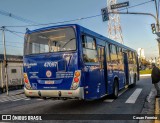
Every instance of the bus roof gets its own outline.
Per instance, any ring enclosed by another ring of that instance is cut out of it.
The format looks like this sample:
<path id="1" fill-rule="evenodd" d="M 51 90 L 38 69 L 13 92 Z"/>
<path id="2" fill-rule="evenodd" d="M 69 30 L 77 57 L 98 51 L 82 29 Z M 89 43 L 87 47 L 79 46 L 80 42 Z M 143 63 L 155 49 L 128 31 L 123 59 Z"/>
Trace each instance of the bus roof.
<path id="1" fill-rule="evenodd" d="M 106 37 L 99 34 L 84 27 L 77 24 L 66 24 L 64 25 L 60 25 L 45 27 L 33 30 L 27 30 L 26 34 L 31 34 L 31 33 L 43 31 L 56 28 L 62 27 L 66 27 L 75 26 L 88 33 L 96 37 L 106 41 L 107 39 L 107 42 L 111 43 L 124 48 L 135 52 L 137 51 L 120 43 Z"/>

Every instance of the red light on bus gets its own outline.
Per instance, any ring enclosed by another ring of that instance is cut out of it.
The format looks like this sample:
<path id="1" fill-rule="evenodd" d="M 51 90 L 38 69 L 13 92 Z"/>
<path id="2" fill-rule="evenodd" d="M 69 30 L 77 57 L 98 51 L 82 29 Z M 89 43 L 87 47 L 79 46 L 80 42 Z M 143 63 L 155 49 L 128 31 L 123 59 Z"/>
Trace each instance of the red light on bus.
<path id="1" fill-rule="evenodd" d="M 76 76 L 74 79 L 74 82 L 79 82 L 79 80 Z"/>
<path id="2" fill-rule="evenodd" d="M 25 83 L 27 83 L 29 82 L 28 79 L 25 78 L 24 82 L 25 80 Z"/>
<path id="3" fill-rule="evenodd" d="M 81 70 L 76 70 L 78 71 L 75 71 L 73 80 L 72 81 L 71 89 L 74 90 L 78 88 L 79 86 L 80 81 L 81 77 Z"/>
<path id="4" fill-rule="evenodd" d="M 78 72 L 75 72 L 75 76 L 78 77 L 80 76 L 80 72 L 76 71 Z"/>

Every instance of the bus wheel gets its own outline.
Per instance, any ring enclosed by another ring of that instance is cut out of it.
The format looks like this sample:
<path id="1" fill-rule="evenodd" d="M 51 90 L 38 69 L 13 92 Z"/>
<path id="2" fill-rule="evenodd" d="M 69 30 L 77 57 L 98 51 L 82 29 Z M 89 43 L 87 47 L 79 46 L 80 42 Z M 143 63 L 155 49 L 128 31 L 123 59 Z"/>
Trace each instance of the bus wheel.
<path id="1" fill-rule="evenodd" d="M 112 97 L 115 99 L 118 98 L 118 90 L 119 92 L 118 86 L 118 82 L 115 78 L 114 82 L 113 91 Z"/>

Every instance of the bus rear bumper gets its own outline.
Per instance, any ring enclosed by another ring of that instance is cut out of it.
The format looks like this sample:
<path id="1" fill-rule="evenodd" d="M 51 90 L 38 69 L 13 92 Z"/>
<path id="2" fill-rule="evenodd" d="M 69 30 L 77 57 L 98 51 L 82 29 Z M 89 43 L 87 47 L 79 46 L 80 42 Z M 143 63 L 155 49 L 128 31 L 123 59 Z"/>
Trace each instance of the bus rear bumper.
<path id="1" fill-rule="evenodd" d="M 80 87 L 75 90 L 29 90 L 24 87 L 24 92 L 27 97 L 40 97 L 44 98 L 42 97 L 58 98 L 74 98 L 72 99 L 76 98 L 80 99 L 84 99 L 84 91 L 83 87 Z"/>

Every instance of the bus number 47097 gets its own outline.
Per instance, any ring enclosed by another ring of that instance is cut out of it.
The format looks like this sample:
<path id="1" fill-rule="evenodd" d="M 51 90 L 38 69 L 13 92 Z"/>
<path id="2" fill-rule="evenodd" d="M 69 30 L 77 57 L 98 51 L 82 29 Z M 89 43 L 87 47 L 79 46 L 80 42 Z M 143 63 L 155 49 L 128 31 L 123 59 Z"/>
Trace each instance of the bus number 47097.
<path id="1" fill-rule="evenodd" d="M 27 39 L 24 44 L 24 64 L 35 64 L 29 66 L 31 67 L 24 66 L 24 81 L 25 85 L 24 90 L 27 97 L 47 98 L 66 99 L 78 99 L 89 100 L 98 99 L 103 97 L 107 95 L 112 95 L 114 99 L 118 97 L 118 92 L 122 89 L 129 86 L 135 86 L 139 78 L 139 72 L 137 52 L 130 48 L 112 40 L 94 32 L 79 25 L 73 24 L 68 25 L 54 26 L 38 29 L 32 31 L 28 29 L 26 33 Z M 32 73 L 36 73 L 36 77 L 33 77 Z M 32 86 L 36 83 L 36 88 Z"/>

